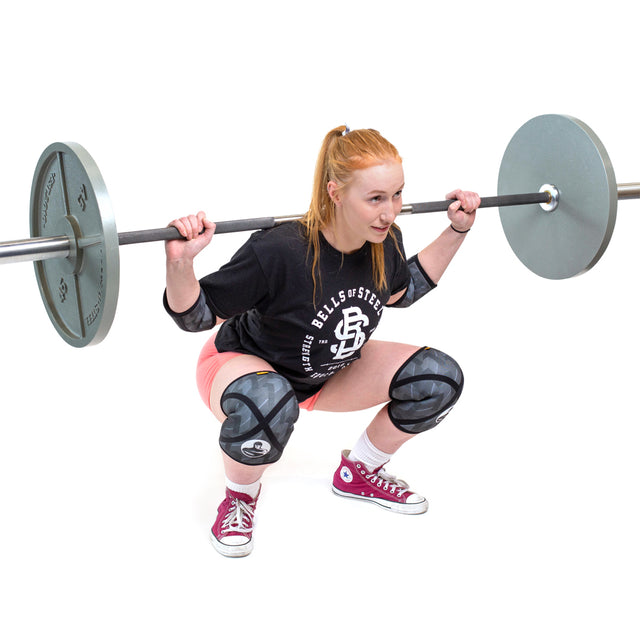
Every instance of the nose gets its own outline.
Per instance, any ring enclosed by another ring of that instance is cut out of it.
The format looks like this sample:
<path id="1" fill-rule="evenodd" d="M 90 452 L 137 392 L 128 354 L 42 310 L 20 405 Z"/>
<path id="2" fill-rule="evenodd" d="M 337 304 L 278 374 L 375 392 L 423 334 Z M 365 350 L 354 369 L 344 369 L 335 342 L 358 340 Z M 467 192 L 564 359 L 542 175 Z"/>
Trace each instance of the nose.
<path id="1" fill-rule="evenodd" d="M 390 214 L 388 215 L 384 215 L 380 216 L 380 221 L 382 226 L 387 227 L 385 226 L 389 226 L 394 223 L 395 218 L 395 214 Z"/>
<path id="2" fill-rule="evenodd" d="M 400 210 L 401 207 L 396 211 L 395 203 L 387 208 L 380 214 L 380 220 L 383 224 L 385 226 L 389 225 L 393 223 Z"/>

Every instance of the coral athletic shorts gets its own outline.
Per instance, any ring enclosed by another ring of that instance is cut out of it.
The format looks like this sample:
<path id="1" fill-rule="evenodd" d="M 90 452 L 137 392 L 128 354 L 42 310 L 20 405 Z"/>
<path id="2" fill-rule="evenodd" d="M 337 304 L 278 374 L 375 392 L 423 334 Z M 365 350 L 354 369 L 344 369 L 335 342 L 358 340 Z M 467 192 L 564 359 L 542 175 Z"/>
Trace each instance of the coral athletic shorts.
<path id="1" fill-rule="evenodd" d="M 215 333 L 205 344 L 199 357 L 196 372 L 196 377 L 198 389 L 202 399 L 206 406 L 210 409 L 210 395 L 214 379 L 221 367 L 227 362 L 235 357 L 242 355 L 236 352 L 218 352 L 215 343 Z M 315 404 L 321 392 L 321 390 L 299 404 L 300 408 L 305 409 L 309 411 L 313 410 Z"/>

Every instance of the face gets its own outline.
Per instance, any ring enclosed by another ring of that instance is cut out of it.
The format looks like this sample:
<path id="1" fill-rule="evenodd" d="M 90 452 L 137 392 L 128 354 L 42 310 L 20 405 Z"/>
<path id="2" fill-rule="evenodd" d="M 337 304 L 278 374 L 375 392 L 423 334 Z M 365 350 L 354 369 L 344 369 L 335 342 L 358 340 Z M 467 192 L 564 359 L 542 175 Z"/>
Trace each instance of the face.
<path id="1" fill-rule="evenodd" d="M 354 172 L 351 184 L 344 191 L 339 191 L 335 183 L 330 182 L 328 186 L 329 194 L 336 206 L 336 218 L 331 239 L 334 246 L 345 253 L 358 250 L 365 242 L 380 243 L 385 239 L 391 226 L 402 207 L 402 192 L 404 185 L 404 177 L 402 163 L 394 161 L 390 161 Z"/>

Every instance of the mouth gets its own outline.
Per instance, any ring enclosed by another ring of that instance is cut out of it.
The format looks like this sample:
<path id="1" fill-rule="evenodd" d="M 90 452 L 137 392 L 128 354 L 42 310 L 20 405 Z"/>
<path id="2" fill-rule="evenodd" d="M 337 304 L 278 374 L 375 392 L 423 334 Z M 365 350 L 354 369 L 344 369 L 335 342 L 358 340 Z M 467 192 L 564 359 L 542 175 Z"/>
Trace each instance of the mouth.
<path id="1" fill-rule="evenodd" d="M 387 225 L 382 227 L 375 226 L 371 226 L 372 229 L 377 233 L 383 234 L 387 232 L 389 230 L 390 226 L 391 225 Z"/>

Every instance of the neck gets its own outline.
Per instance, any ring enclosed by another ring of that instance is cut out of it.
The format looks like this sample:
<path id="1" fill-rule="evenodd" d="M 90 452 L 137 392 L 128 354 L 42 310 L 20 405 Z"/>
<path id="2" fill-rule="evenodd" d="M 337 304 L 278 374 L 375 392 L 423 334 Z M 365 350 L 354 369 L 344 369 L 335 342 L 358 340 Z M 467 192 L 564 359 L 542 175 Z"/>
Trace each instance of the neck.
<path id="1" fill-rule="evenodd" d="M 335 220 L 327 226 L 321 229 L 321 232 L 326 240 L 333 248 L 342 253 L 347 254 L 355 253 L 356 252 L 363 247 L 366 241 L 361 239 L 349 238 L 347 233 L 341 233 Z"/>

